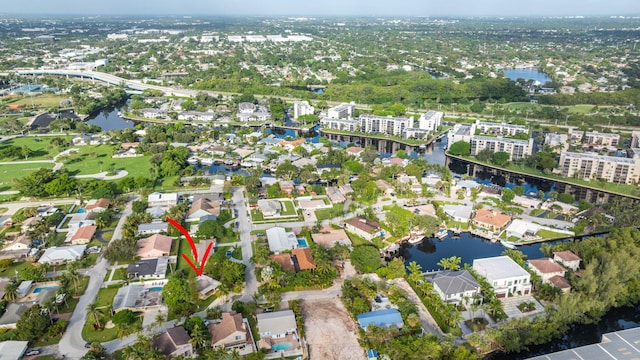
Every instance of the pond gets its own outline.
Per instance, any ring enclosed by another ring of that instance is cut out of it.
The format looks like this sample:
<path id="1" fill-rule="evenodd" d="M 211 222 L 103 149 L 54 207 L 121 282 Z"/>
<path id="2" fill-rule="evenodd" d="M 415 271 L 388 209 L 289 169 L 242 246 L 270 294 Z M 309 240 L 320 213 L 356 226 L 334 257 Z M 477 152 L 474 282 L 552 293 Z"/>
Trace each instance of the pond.
<path id="1" fill-rule="evenodd" d="M 99 126 L 103 131 L 118 130 L 132 128 L 136 125 L 133 121 L 122 118 L 119 114 L 121 110 L 119 105 L 115 107 L 108 107 L 95 114 L 91 115 L 86 122 L 87 124 Z M 122 108 L 123 109 L 127 108 L 123 103 Z"/>
<path id="2" fill-rule="evenodd" d="M 522 78 L 526 80 L 534 80 L 542 84 L 553 80 L 548 77 L 545 73 L 537 69 L 527 68 L 528 69 L 519 68 L 514 69 L 505 69 L 504 71 L 505 77 L 515 81 L 519 78 Z"/>

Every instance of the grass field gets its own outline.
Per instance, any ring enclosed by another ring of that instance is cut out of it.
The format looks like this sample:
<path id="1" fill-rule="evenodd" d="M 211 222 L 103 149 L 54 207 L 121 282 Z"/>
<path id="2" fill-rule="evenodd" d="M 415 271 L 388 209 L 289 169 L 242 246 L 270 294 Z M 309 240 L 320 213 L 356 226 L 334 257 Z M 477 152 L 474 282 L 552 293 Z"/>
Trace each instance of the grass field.
<path id="1" fill-rule="evenodd" d="M 108 171 L 109 167 L 113 165 L 117 169 L 122 169 L 127 171 L 130 176 L 136 177 L 140 176 L 149 177 L 149 171 L 150 165 L 149 160 L 149 156 L 130 158 L 112 158 L 113 150 L 115 146 L 109 145 L 100 145 L 98 146 L 89 146 L 77 147 L 81 150 L 73 154 L 63 160 L 64 164 L 63 168 L 67 169 L 74 175 L 94 174 L 103 171 Z"/>
<path id="2" fill-rule="evenodd" d="M 62 96 L 53 94 L 40 94 L 42 95 L 30 96 L 19 96 L 19 100 L 11 102 L 11 104 L 22 105 L 26 106 L 26 107 L 31 109 L 32 105 L 39 108 L 46 108 L 59 107 L 62 100 L 69 100 L 70 98 L 66 96 Z"/>
<path id="3" fill-rule="evenodd" d="M 283 205 L 282 206 L 281 216 L 294 216 L 296 215 L 295 208 L 292 201 L 288 200 L 282 200 L 279 202 Z"/>
<path id="4" fill-rule="evenodd" d="M 8 140 L 4 142 L 0 143 L 0 150 L 12 146 L 22 147 L 26 145 L 33 153 L 29 156 L 27 160 L 50 160 L 61 151 L 65 150 L 56 146 L 51 146 L 51 141 L 57 137 L 52 136 L 40 137 L 24 136 L 26 137 L 19 137 Z M 9 161 L 16 160 L 25 161 L 24 157 L 16 159 L 10 158 L 0 158 L 0 161 Z M 62 137 L 69 141 L 74 137 L 70 136 L 65 136 L 61 135 L 60 137 Z"/>
<path id="5" fill-rule="evenodd" d="M 36 163 L 34 164 L 20 164 L 4 165 L 0 165 L 0 191 L 5 191 L 14 189 L 14 180 L 26 176 L 32 172 L 41 168 L 45 168 L 52 169 L 54 165 L 53 163 Z"/>

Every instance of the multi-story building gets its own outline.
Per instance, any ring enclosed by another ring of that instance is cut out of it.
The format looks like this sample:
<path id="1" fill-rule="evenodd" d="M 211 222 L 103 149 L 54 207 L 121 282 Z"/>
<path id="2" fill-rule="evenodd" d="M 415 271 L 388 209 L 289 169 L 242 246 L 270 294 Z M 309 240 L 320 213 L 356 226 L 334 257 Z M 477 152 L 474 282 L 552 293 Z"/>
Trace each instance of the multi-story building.
<path id="1" fill-rule="evenodd" d="M 584 131 L 575 129 L 570 129 L 569 132 L 569 139 L 574 142 L 582 142 L 583 137 L 584 135 Z"/>
<path id="2" fill-rule="evenodd" d="M 552 133 L 546 133 L 545 136 L 544 144 L 549 146 L 552 147 L 559 147 L 564 151 L 568 150 L 569 146 L 568 139 L 568 135 L 564 134 Z"/>
<path id="3" fill-rule="evenodd" d="M 349 103 L 343 103 L 335 107 L 328 109 L 327 116 L 328 118 L 339 119 L 345 119 L 350 120 L 354 118 L 355 102 Z"/>
<path id="4" fill-rule="evenodd" d="M 461 141 L 470 142 L 473 137 L 475 133 L 475 124 L 455 124 L 453 128 L 448 132 L 448 145 L 450 146 L 454 143 Z"/>
<path id="5" fill-rule="evenodd" d="M 476 129 L 480 130 L 483 134 L 491 134 L 505 136 L 513 136 L 520 133 L 529 133 L 529 128 L 525 126 L 521 125 L 517 125 L 511 124 L 501 123 L 481 122 L 480 120 L 476 120 Z"/>
<path id="6" fill-rule="evenodd" d="M 307 101 L 301 101 L 297 102 L 294 102 L 293 108 L 294 112 L 294 119 L 298 119 L 301 116 L 307 115 L 314 114 L 314 107 L 310 105 Z"/>
<path id="7" fill-rule="evenodd" d="M 640 131 L 633 131 L 632 133 L 632 137 L 631 148 L 640 148 Z"/>
<path id="8" fill-rule="evenodd" d="M 505 152 L 510 155 L 509 160 L 520 159 L 532 154 L 533 143 L 533 139 L 525 140 L 511 139 L 499 137 L 479 136 L 473 136 L 470 141 L 471 145 L 471 155 L 476 155 L 481 151 L 487 149 L 496 152 Z"/>
<path id="9" fill-rule="evenodd" d="M 489 285 L 493 287 L 496 297 L 501 298 L 517 295 L 526 295 L 530 293 L 531 289 L 530 274 L 524 269 L 508 256 L 498 256 L 498 257 L 475 259 L 472 266 L 475 271 L 481 276 L 485 277 Z"/>
<path id="10" fill-rule="evenodd" d="M 592 132 L 585 132 L 583 139 L 583 143 L 592 145 L 611 146 L 616 146 L 619 144 L 620 136 L 619 134 L 606 133 Z"/>
<path id="11" fill-rule="evenodd" d="M 360 122 L 357 120 L 353 120 L 329 118 L 325 117 L 320 120 L 321 127 L 325 129 L 329 129 L 352 132 L 359 131 L 360 125 L 359 127 Z"/>
<path id="12" fill-rule="evenodd" d="M 405 129 L 413 127 L 413 118 L 400 118 L 388 116 L 379 116 L 368 114 L 361 114 L 358 119 L 360 123 L 361 131 L 368 133 L 379 133 L 388 135 L 401 136 L 403 135 Z"/>
<path id="13" fill-rule="evenodd" d="M 238 104 L 238 110 L 237 117 L 238 121 L 244 122 L 255 121 L 265 121 L 270 120 L 271 114 L 267 108 L 263 106 L 253 104 L 253 103 L 244 102 Z"/>
<path id="14" fill-rule="evenodd" d="M 638 183 L 640 176 L 640 155 L 636 155 L 632 158 L 617 157 L 600 155 L 596 153 L 583 153 L 561 152 L 559 164 L 558 166 L 560 174 L 566 177 L 575 177 L 586 180 L 597 179 L 602 179 L 610 182 L 626 184 L 634 184 Z"/>
<path id="15" fill-rule="evenodd" d="M 419 125 L 418 128 L 422 130 L 426 130 L 428 131 L 435 132 L 441 124 L 443 117 L 443 113 L 431 110 L 421 115 L 418 121 Z"/>

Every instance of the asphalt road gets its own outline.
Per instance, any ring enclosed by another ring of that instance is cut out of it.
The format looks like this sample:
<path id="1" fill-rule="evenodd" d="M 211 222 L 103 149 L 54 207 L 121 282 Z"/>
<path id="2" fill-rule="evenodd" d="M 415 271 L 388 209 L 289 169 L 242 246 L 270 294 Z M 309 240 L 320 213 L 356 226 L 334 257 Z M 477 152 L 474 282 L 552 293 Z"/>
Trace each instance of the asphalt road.
<path id="1" fill-rule="evenodd" d="M 233 192 L 233 196 L 232 198 L 234 206 L 238 214 L 236 221 L 238 222 L 238 226 L 237 230 L 239 234 L 242 252 L 243 263 L 247 266 L 245 274 L 245 287 L 240 301 L 248 301 L 252 300 L 252 295 L 258 291 L 257 281 L 254 270 L 255 267 L 250 260 L 253 255 L 251 243 L 251 234 L 252 226 L 251 219 L 248 215 L 248 207 L 244 195 L 244 188 L 235 188 Z"/>

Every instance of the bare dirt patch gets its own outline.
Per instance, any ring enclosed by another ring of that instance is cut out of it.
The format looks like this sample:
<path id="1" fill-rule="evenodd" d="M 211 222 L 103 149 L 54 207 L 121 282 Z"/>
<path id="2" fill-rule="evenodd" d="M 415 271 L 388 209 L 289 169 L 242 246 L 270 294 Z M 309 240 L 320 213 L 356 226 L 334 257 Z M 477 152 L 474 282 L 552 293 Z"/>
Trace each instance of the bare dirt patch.
<path id="1" fill-rule="evenodd" d="M 345 360 L 357 360 L 366 359 L 365 351 L 358 342 L 357 334 L 358 330 L 356 323 L 350 318 L 338 297 L 334 299 L 324 299 L 304 300 L 302 304 L 302 308 L 305 319 L 305 328 L 306 338 L 310 351 L 310 359 Z"/>

